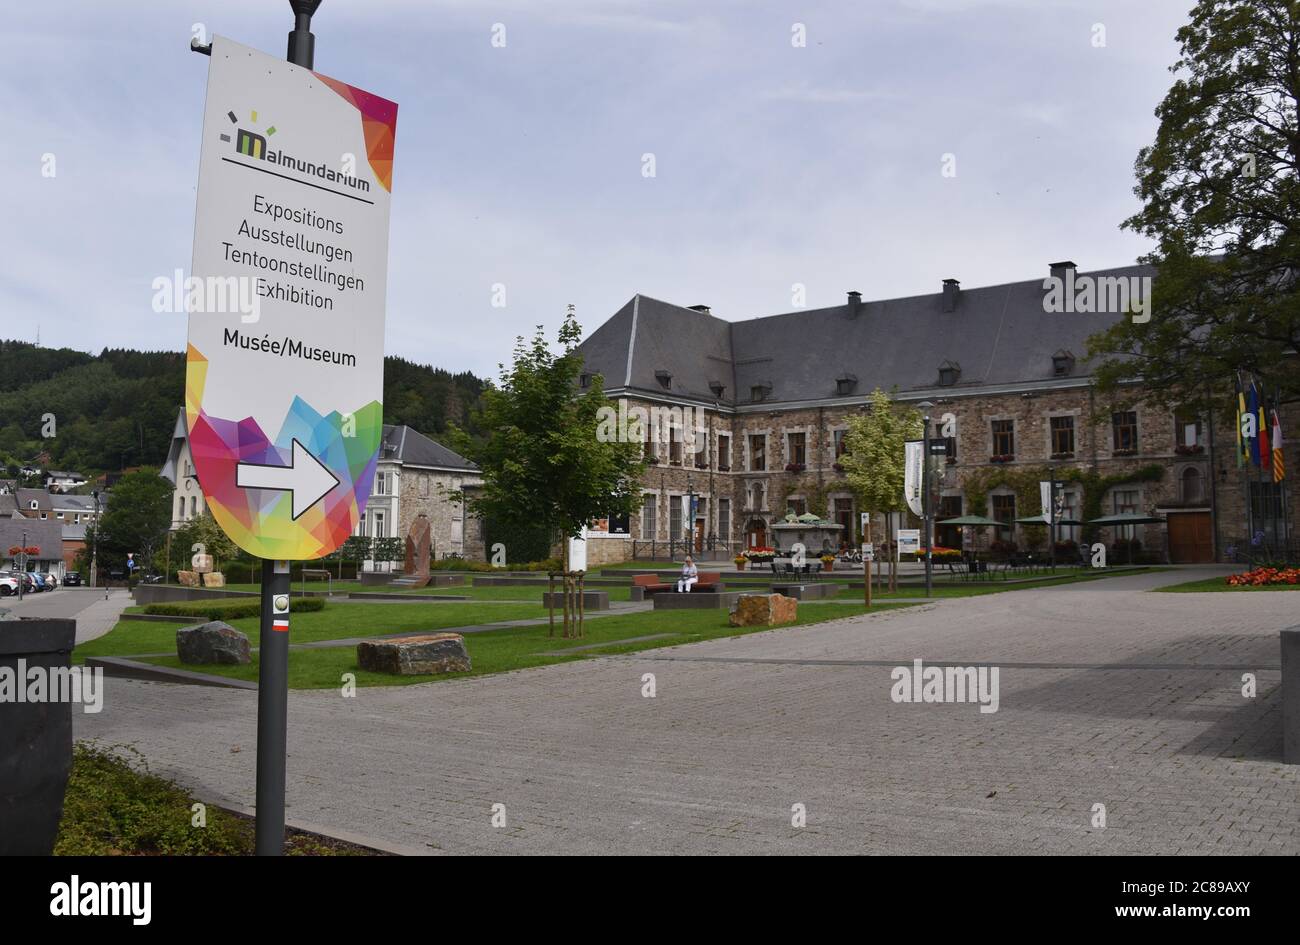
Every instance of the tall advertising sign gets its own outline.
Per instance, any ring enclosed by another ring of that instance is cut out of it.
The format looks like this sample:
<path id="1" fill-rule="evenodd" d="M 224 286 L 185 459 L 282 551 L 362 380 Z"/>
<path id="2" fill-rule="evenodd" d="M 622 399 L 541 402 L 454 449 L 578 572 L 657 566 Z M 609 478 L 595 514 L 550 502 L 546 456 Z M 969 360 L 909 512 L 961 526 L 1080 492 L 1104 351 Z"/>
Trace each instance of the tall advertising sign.
<path id="1" fill-rule="evenodd" d="M 203 126 L 191 280 L 188 287 L 189 326 L 185 404 L 191 450 L 203 494 L 218 524 L 239 547 L 258 557 L 277 560 L 314 559 L 334 551 L 355 530 L 371 490 L 382 433 L 384 330 L 390 199 L 397 104 L 219 36 L 213 39 Z"/>
<path id="2" fill-rule="evenodd" d="M 904 486 L 905 498 L 908 506 L 915 515 L 919 516 L 923 515 L 922 494 L 924 479 L 924 458 L 923 449 L 924 441 L 919 440 L 905 442 L 905 481 Z"/>

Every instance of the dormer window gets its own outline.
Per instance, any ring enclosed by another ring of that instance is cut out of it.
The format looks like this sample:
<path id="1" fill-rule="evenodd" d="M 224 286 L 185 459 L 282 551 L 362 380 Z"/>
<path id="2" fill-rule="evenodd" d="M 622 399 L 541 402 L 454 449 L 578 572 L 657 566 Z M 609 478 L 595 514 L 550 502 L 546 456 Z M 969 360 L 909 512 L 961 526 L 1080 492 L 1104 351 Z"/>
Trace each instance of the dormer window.
<path id="1" fill-rule="evenodd" d="M 666 390 L 671 389 L 672 376 L 671 372 L 664 370 L 656 370 L 655 375 L 656 379 L 662 388 Z"/>
<path id="2" fill-rule="evenodd" d="M 581 373 L 579 377 L 579 383 L 581 388 L 584 389 L 590 388 L 592 379 L 592 375 L 589 373 Z"/>
<path id="3" fill-rule="evenodd" d="M 944 361 L 939 368 L 939 386 L 952 386 L 956 384 L 960 376 L 961 370 L 960 365 L 952 361 Z"/>
<path id="4" fill-rule="evenodd" d="M 1059 350 L 1052 356 L 1053 368 L 1053 375 L 1056 377 L 1065 377 L 1071 375 L 1074 369 L 1076 359 L 1071 352 L 1064 350 Z"/>
<path id="5" fill-rule="evenodd" d="M 850 373 L 846 373 L 836 378 L 836 390 L 837 396 L 847 396 L 853 393 L 857 384 L 857 377 Z"/>
<path id="6" fill-rule="evenodd" d="M 726 387 L 719 381 L 714 380 L 709 383 L 710 390 L 715 398 L 720 399 L 723 397 Z"/>
<path id="7" fill-rule="evenodd" d="M 751 385 L 751 401 L 756 402 L 760 402 L 766 400 L 771 390 L 770 385 Z"/>

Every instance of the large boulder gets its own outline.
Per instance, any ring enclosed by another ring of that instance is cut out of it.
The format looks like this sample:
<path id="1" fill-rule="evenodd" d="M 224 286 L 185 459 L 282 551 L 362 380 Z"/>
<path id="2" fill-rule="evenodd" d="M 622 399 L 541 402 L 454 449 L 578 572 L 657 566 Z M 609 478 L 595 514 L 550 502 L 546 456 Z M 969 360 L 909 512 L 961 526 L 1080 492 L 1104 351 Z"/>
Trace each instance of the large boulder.
<path id="1" fill-rule="evenodd" d="M 202 575 L 204 586 L 210 588 L 220 588 L 226 586 L 223 572 L 207 572 Z"/>
<path id="2" fill-rule="evenodd" d="M 419 675 L 470 671 L 471 663 L 462 635 L 444 632 L 396 639 L 362 641 L 357 646 L 357 661 L 361 669 L 377 672 L 401 675 Z"/>
<path id="3" fill-rule="evenodd" d="M 181 570 L 177 572 L 179 582 L 182 586 L 195 587 L 200 586 L 200 577 L 199 573 L 194 571 Z"/>
<path id="4" fill-rule="evenodd" d="M 177 629 L 176 636 L 178 657 L 182 663 L 197 665 L 225 664 L 230 665 L 251 663 L 250 643 L 246 635 L 222 621 L 212 621 L 204 624 Z"/>
<path id="5" fill-rule="evenodd" d="M 729 616 L 729 625 L 737 627 L 772 626 L 794 622 L 797 618 L 797 600 L 780 594 L 754 595 L 746 594 L 739 597 Z"/>

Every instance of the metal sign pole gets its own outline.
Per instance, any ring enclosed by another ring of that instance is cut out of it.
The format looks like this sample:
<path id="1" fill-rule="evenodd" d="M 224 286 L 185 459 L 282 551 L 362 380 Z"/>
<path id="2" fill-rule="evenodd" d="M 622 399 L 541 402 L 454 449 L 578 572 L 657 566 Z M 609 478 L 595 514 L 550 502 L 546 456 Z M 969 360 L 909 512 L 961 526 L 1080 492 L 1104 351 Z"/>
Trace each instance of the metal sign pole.
<path id="1" fill-rule="evenodd" d="M 258 856 L 281 856 L 284 847 L 287 732 L 287 714 L 290 569 L 289 562 L 263 559 L 261 573 L 261 598 L 257 729 L 255 851 Z M 322 0 L 290 0 L 295 16 L 295 29 L 288 34 L 287 60 L 308 69 L 314 66 L 314 35 L 310 32 L 311 18 Z"/>

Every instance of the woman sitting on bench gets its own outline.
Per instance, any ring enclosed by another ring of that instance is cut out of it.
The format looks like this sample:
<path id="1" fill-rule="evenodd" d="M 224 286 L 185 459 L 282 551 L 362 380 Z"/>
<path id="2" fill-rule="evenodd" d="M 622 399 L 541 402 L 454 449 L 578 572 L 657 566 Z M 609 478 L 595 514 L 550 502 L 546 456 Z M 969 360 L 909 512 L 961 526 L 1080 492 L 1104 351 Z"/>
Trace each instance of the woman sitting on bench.
<path id="1" fill-rule="evenodd" d="M 680 593 L 689 593 L 692 586 L 696 584 L 698 580 L 698 570 L 691 556 L 687 555 L 684 562 L 676 590 Z"/>

